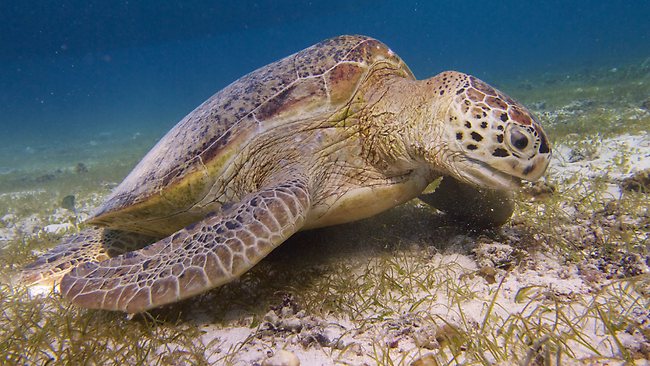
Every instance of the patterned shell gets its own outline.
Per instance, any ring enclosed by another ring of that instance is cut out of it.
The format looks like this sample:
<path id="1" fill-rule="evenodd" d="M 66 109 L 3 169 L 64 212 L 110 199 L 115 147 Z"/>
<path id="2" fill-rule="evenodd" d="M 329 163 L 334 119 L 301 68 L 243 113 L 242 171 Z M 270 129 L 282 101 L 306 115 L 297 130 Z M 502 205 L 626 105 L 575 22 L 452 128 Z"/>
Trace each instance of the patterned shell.
<path id="1" fill-rule="evenodd" d="M 371 65 L 381 59 L 399 66 L 409 77 L 413 77 L 407 65 L 386 46 L 377 40 L 360 36 L 341 36 L 324 41 L 250 73 L 244 76 L 218 92 L 185 117 L 162 138 L 113 192 L 89 221 L 110 226 L 111 217 L 120 217 L 122 211 L 134 209 L 153 200 L 167 208 L 158 207 L 156 211 L 183 210 L 208 192 L 215 180 L 236 157 L 237 153 L 257 135 L 282 124 L 302 118 L 326 116 L 334 112 L 349 100 Z M 161 196 L 165 199 L 154 199 Z"/>

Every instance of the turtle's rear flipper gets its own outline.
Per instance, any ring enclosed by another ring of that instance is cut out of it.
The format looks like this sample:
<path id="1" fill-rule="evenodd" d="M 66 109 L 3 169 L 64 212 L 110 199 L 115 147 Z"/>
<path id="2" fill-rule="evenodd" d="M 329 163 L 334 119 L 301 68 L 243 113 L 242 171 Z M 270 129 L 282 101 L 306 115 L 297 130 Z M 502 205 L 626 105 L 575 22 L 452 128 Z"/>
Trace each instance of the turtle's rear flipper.
<path id="1" fill-rule="evenodd" d="M 83 264 L 75 268 L 61 280 L 61 293 L 75 304 L 83 307 L 125 311 L 135 313 L 190 297 L 226 283 L 246 272 L 277 246 L 303 226 L 310 204 L 310 200 L 305 179 L 293 175 L 294 179 L 284 180 L 247 196 L 239 203 L 226 212 L 211 216 L 143 249 L 118 256 L 102 262 Z"/>
<path id="2" fill-rule="evenodd" d="M 155 240 L 149 236 L 103 228 L 90 228 L 75 234 L 63 237 L 61 243 L 38 258 L 33 262 L 25 266 L 19 275 L 17 281 L 25 285 L 42 284 L 48 284 L 56 282 L 69 271 L 81 263 L 90 262 L 98 262 L 123 253 L 141 248 Z"/>
<path id="3" fill-rule="evenodd" d="M 478 188 L 468 184 L 462 183 L 446 175 L 440 184 L 433 193 L 422 194 L 418 197 L 428 204 L 444 212 L 456 220 L 464 222 L 477 227 L 494 227 L 502 225 L 510 218 L 514 210 L 514 193 L 510 191 L 501 191 Z"/>

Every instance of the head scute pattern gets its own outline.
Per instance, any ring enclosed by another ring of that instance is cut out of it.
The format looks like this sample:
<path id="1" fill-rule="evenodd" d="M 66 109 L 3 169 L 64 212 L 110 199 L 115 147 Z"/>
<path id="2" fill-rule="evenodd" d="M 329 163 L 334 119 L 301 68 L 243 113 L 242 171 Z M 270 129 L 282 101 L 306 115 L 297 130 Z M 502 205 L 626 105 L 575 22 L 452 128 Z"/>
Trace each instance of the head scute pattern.
<path id="1" fill-rule="evenodd" d="M 449 121 L 453 126 L 452 137 L 469 158 L 484 162 L 500 170 L 511 171 L 513 175 L 522 178 L 538 178 L 545 170 L 550 152 L 548 141 L 539 124 L 528 110 L 516 101 L 475 77 L 459 73 L 448 72 L 449 76 L 442 74 L 443 84 L 446 79 L 455 82 L 453 109 L 455 113 L 450 114 Z"/>

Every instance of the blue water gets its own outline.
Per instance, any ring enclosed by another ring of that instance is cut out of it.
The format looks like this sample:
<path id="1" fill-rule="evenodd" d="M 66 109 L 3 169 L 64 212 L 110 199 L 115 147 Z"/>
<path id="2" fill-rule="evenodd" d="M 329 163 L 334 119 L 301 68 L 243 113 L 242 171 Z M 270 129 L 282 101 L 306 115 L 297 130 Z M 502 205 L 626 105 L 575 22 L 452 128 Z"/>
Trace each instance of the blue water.
<path id="1" fill-rule="evenodd" d="M 218 90 L 247 72 L 329 37 L 349 33 L 370 35 L 384 41 L 405 60 L 420 79 L 447 69 L 455 69 L 476 75 L 494 84 L 505 78 L 599 67 L 615 67 L 650 58 L 650 1 L 358 1 L 201 1 L 173 2 L 146 0 L 141 1 L 4 1 L 0 3 L 0 144 L 0 154 L 15 154 L 14 159 L 4 159 L 20 165 L 20 154 L 38 154 L 42 146 L 96 143 L 104 137 L 120 138 L 138 133 L 160 136 L 197 105 Z"/>

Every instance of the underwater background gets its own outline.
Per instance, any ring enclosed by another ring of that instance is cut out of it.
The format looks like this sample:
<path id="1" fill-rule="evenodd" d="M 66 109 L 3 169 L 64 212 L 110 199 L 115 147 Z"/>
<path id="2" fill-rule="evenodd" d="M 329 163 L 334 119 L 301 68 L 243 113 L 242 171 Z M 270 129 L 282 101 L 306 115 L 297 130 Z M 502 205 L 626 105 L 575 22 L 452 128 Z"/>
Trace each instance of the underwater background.
<path id="1" fill-rule="evenodd" d="M 426 78 L 449 69 L 473 74 L 498 87 L 546 74 L 569 78 L 573 73 L 605 68 L 614 70 L 631 63 L 640 62 L 650 54 L 650 1 L 555 1 L 533 2 L 509 1 L 269 1 L 265 2 L 201 1 L 164 2 L 144 0 L 140 1 L 2 1 L 0 7 L 0 175 L 63 167 L 81 162 L 87 166 L 132 149 L 129 164 L 133 165 L 170 127 L 214 93 L 246 73 L 330 37 L 343 34 L 365 34 L 383 41 L 403 58 L 418 78 Z"/>
<path id="2" fill-rule="evenodd" d="M 650 1 L 367 1 L 156 1 L 0 0 L 0 365 L 290 365 L 268 362 L 270 356 L 286 350 L 306 365 L 581 364 L 640 365 L 650 360 L 650 88 Z M 515 194 L 516 210 L 504 226 L 482 230 L 452 220 L 416 199 L 363 221 L 297 233 L 239 279 L 195 297 L 133 317 L 117 312 L 89 310 L 70 305 L 51 285 L 25 287 L 14 280 L 23 267 L 62 241 L 62 237 L 86 229 L 84 222 L 155 143 L 186 114 L 223 87 L 251 71 L 324 40 L 342 34 L 364 34 L 383 41 L 405 61 L 420 80 L 450 69 L 475 75 L 526 105 L 540 120 L 554 150 L 547 174 L 536 183 L 527 183 Z"/>

